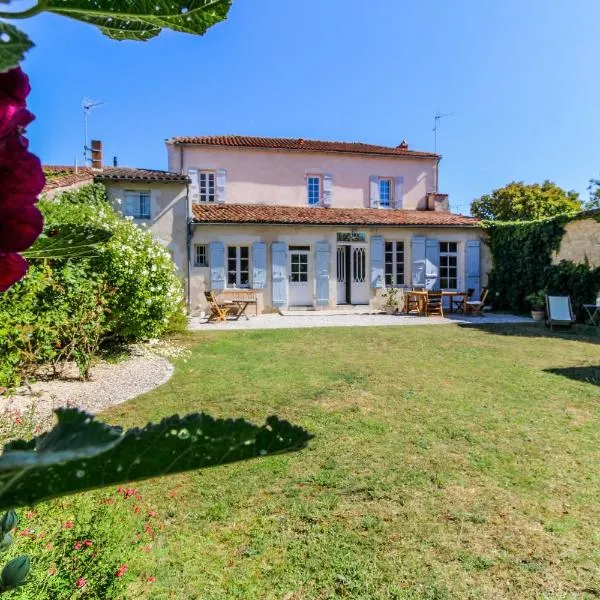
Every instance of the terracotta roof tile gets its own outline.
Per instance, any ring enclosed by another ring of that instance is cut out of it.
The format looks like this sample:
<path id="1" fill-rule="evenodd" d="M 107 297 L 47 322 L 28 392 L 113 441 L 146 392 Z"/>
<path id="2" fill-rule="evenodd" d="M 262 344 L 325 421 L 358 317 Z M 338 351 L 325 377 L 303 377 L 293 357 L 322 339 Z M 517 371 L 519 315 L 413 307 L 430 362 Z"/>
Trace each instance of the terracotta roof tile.
<path id="1" fill-rule="evenodd" d="M 477 227 L 481 222 L 476 218 L 444 212 L 411 210 L 357 209 L 279 206 L 228 204 L 193 204 L 194 221 L 200 223 L 254 223 L 277 224 L 337 225 L 417 226 L 460 227 Z"/>
<path id="2" fill-rule="evenodd" d="M 435 159 L 440 157 L 436 154 L 411 150 L 404 146 L 391 147 L 354 142 L 342 142 L 309 140 L 298 138 L 273 138 L 227 135 L 223 136 L 184 136 L 171 138 L 166 142 L 172 144 L 185 144 L 211 146 L 240 147 L 248 148 L 289 150 L 313 152 L 327 152 L 378 155 L 392 157 L 401 157 Z"/>
<path id="3" fill-rule="evenodd" d="M 74 185 L 94 182 L 121 181 L 149 183 L 155 182 L 160 183 L 188 183 L 187 176 L 172 172 L 165 171 L 124 167 L 106 167 L 101 170 L 94 170 L 88 167 L 78 167 L 77 172 L 73 166 L 46 165 L 42 168 L 46 174 L 46 184 L 42 193 Z"/>

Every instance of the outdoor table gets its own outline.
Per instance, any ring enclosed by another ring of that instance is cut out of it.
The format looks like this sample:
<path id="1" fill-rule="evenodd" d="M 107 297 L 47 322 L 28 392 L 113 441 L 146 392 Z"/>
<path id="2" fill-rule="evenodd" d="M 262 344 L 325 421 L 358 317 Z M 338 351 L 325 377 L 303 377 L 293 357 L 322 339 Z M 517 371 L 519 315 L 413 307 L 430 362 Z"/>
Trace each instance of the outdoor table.
<path id="1" fill-rule="evenodd" d="M 587 312 L 588 316 L 587 324 L 591 325 L 600 326 L 600 305 L 596 304 L 583 304 L 584 308 Z"/>
<path id="2" fill-rule="evenodd" d="M 237 311 L 234 317 L 234 320 L 239 320 L 241 316 L 245 316 L 246 319 L 249 320 L 249 315 L 245 314 L 248 306 L 254 302 L 250 300 L 231 298 L 223 301 L 223 305 L 229 305 L 237 307 Z"/>
<path id="3" fill-rule="evenodd" d="M 463 298 L 462 309 L 465 313 L 465 304 L 468 299 L 468 291 L 446 291 L 442 290 L 442 296 L 446 296 L 450 298 L 449 308 L 449 312 L 454 312 L 452 299 L 462 295 Z"/>

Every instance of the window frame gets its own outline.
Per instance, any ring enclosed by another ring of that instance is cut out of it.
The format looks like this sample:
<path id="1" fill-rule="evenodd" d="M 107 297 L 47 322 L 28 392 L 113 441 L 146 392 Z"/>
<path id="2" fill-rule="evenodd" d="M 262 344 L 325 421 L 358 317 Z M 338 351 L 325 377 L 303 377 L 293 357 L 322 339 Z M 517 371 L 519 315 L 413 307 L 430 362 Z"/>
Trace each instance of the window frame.
<path id="1" fill-rule="evenodd" d="M 458 262 L 459 256 L 459 243 L 456 241 L 440 241 L 440 252 L 439 254 L 440 258 L 438 278 L 439 276 L 440 289 L 453 291 L 458 289 L 459 280 L 458 282 L 459 266 Z M 455 265 L 450 265 L 450 258 L 455 258 Z M 448 285 L 454 280 L 455 286 Z M 453 244 L 455 250 L 450 250 Z M 450 274 L 454 271 L 454 275 Z M 446 286 L 442 284 L 446 282 Z M 446 264 L 441 264 L 446 261 Z M 445 270 L 445 275 L 442 274 Z M 442 259 L 448 259 L 445 261 Z"/>
<path id="2" fill-rule="evenodd" d="M 194 244 L 194 267 L 208 267 L 209 265 L 208 244 Z M 198 261 L 198 251 L 200 248 L 204 248 L 204 261 Z"/>
<path id="3" fill-rule="evenodd" d="M 322 175 L 316 174 L 308 174 L 306 177 L 307 204 L 310 207 L 317 207 L 321 206 L 322 202 L 323 190 L 323 179 Z M 318 191 L 317 203 L 311 203 L 311 181 L 318 181 L 317 193 Z"/>
<path id="4" fill-rule="evenodd" d="M 250 278 L 251 274 L 250 261 L 250 245 L 228 245 L 225 258 L 226 262 L 226 289 L 246 289 L 251 287 L 251 282 Z M 247 273 L 247 283 L 242 284 L 242 273 Z M 243 270 L 241 268 L 242 260 L 247 260 L 247 269 Z M 235 275 L 235 282 L 230 284 L 230 275 L 233 271 Z M 235 260 L 235 270 L 230 269 L 230 260 Z M 235 249 L 235 258 L 230 257 L 230 249 Z M 246 249 L 246 258 L 242 257 L 242 249 Z"/>
<path id="5" fill-rule="evenodd" d="M 393 208 L 394 204 L 394 179 L 390 177 L 380 177 L 378 183 L 379 203 L 379 207 L 385 209 L 389 208 Z M 387 204 L 383 204 L 382 199 L 382 191 L 381 186 L 384 182 L 388 183 L 389 187 L 389 196 Z"/>
<path id="6" fill-rule="evenodd" d="M 123 208 L 124 216 L 132 217 L 137 220 L 151 220 L 152 216 L 151 201 L 151 190 L 133 190 L 129 189 L 124 191 L 124 200 L 125 204 Z M 135 205 L 134 214 L 127 214 L 128 198 L 134 196 L 135 196 Z M 142 197 L 147 198 L 147 213 L 142 213 Z"/>
<path id="7" fill-rule="evenodd" d="M 217 200 L 217 174 L 215 170 L 206 169 L 198 170 L 198 184 L 199 202 L 205 204 L 214 204 Z M 204 186 L 204 193 L 203 190 L 202 177 L 207 178 Z M 212 177 L 212 194 L 210 192 L 211 188 L 209 178 Z M 212 201 L 210 198 L 212 196 Z"/>
<path id="8" fill-rule="evenodd" d="M 384 240 L 384 284 L 386 288 L 397 287 L 405 286 L 406 268 L 406 246 L 404 240 Z M 400 282 L 398 279 L 398 265 L 401 264 L 401 280 Z M 402 261 L 397 261 L 400 253 L 402 254 Z M 390 253 L 392 259 L 391 264 L 388 260 L 388 256 Z M 388 265 L 391 265 L 391 273 L 388 273 Z M 388 244 L 392 245 L 391 251 L 388 251 Z M 391 283 L 388 283 L 388 277 L 391 277 Z M 401 245 L 401 249 L 399 249 L 399 245 Z"/>

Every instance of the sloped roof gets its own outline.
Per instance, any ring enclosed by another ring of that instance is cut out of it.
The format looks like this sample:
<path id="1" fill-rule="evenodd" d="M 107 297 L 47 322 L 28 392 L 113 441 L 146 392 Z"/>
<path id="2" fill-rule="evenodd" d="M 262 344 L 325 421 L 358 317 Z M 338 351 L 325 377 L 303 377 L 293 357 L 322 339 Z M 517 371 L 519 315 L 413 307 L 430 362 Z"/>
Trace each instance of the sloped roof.
<path id="1" fill-rule="evenodd" d="M 322 141 L 297 138 L 275 138 L 229 135 L 222 136 L 183 136 L 171 138 L 166 142 L 172 144 L 214 146 L 245 148 L 289 150 L 297 151 L 342 153 L 376 155 L 391 157 L 399 157 L 437 159 L 439 155 L 433 153 L 411 150 L 404 146 L 391 147 L 355 142 Z"/>
<path id="2" fill-rule="evenodd" d="M 46 184 L 42 193 L 44 193 L 65 187 L 69 187 L 73 185 L 97 182 L 122 181 L 127 182 L 154 183 L 178 183 L 185 184 L 189 181 L 186 175 L 167 171 L 121 167 L 106 167 L 100 170 L 87 167 L 80 167 L 53 165 L 45 165 L 43 168 L 46 175 Z"/>
<path id="3" fill-rule="evenodd" d="M 391 226 L 475 227 L 480 226 L 480 221 L 476 218 L 445 212 L 412 210 L 327 208 L 240 204 L 214 204 L 193 204 L 194 221 L 198 223 L 281 224 L 332 225 L 358 226 L 363 225 Z"/>

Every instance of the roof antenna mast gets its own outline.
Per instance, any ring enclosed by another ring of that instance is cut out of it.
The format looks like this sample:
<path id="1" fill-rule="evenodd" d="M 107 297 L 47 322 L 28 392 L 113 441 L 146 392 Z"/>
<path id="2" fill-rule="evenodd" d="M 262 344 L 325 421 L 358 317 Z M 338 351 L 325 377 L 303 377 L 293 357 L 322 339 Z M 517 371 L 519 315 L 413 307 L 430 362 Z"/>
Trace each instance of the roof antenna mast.
<path id="1" fill-rule="evenodd" d="M 105 103 L 101 101 L 94 101 L 88 98 L 84 98 L 82 102 L 82 107 L 84 115 L 84 147 L 83 151 L 84 161 L 84 167 L 91 161 L 91 157 L 88 157 L 88 152 L 92 151 L 88 144 L 88 123 L 90 114 L 93 109 Z"/>
<path id="2" fill-rule="evenodd" d="M 433 130 L 434 136 L 434 153 L 437 153 L 437 134 L 439 127 L 439 122 L 441 119 L 455 114 L 454 112 L 445 113 L 443 114 L 438 111 L 434 117 L 434 126 Z"/>

